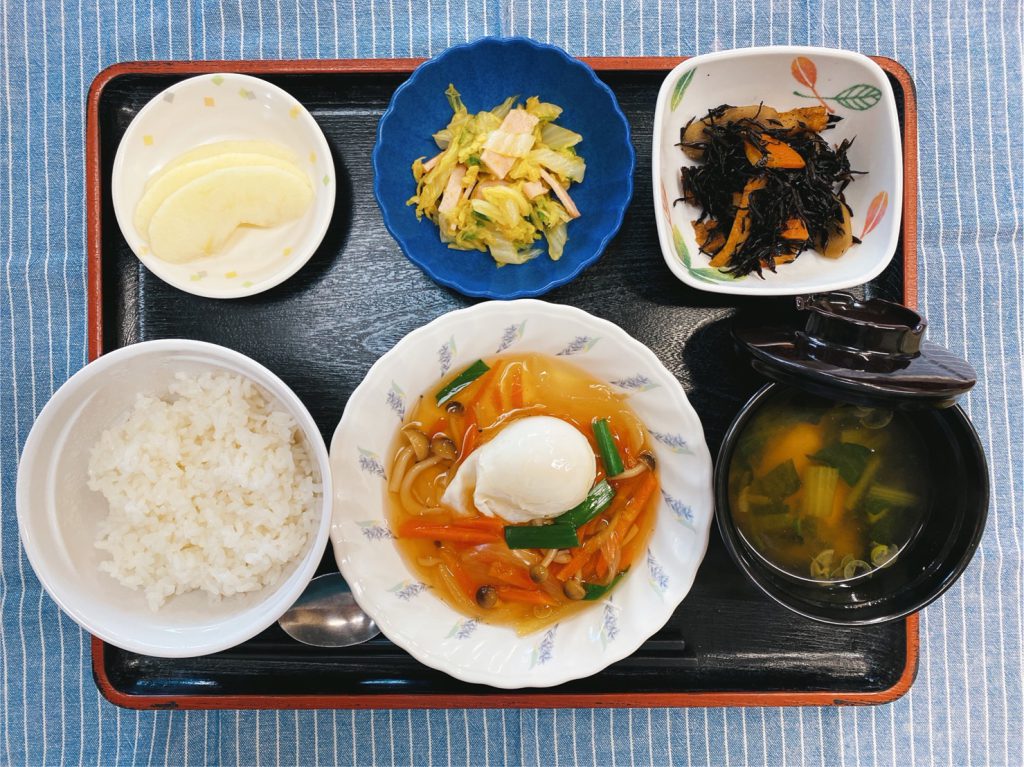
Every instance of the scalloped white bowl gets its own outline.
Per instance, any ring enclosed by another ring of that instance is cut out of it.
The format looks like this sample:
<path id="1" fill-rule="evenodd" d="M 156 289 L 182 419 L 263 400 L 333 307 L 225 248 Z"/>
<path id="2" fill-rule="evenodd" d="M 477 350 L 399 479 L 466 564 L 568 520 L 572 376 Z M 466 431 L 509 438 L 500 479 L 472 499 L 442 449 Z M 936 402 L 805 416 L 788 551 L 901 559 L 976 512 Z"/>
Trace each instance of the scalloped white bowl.
<path id="1" fill-rule="evenodd" d="M 699 420 L 679 383 L 649 349 L 615 325 L 575 308 L 528 299 L 508 302 L 488 302 L 444 315 L 409 334 L 376 362 L 350 398 L 331 442 L 331 465 L 335 491 L 331 537 L 339 566 L 357 601 L 391 640 L 425 664 L 465 681 L 505 688 L 547 687 L 590 675 L 631 654 L 666 623 L 689 590 L 705 552 L 713 511 L 711 461 Z M 387 517 L 385 479 L 388 450 L 408 408 L 446 373 L 501 352 L 560 355 L 623 392 L 652 435 L 662 486 L 654 532 L 646 555 L 631 570 L 610 597 L 544 631 L 520 638 L 512 629 L 472 621 L 448 606 L 407 567 L 390 534 Z"/>
<path id="2" fill-rule="evenodd" d="M 689 286 L 705 291 L 744 295 L 792 295 L 839 290 L 866 283 L 881 273 L 891 260 L 898 244 L 903 197 L 902 152 L 895 98 L 888 77 L 878 64 L 860 53 L 818 47 L 774 46 L 723 51 L 689 58 L 670 72 L 661 86 L 655 110 L 652 167 L 656 221 L 664 260 L 675 276 Z M 709 257 L 699 252 L 691 222 L 699 216 L 699 208 L 676 200 L 679 196 L 679 168 L 695 164 L 678 146 L 681 128 L 693 117 L 702 117 L 711 109 L 722 104 L 742 105 L 762 102 L 779 110 L 825 104 L 844 119 L 822 135 L 832 145 L 846 138 L 856 139 L 849 153 L 852 168 L 868 173 L 855 179 L 844 192 L 852 209 L 854 234 L 864 238 L 839 259 L 829 259 L 810 249 L 794 262 L 779 266 L 777 273 L 764 272 L 764 280 L 753 274 L 737 279 L 728 278 L 709 266 Z"/>

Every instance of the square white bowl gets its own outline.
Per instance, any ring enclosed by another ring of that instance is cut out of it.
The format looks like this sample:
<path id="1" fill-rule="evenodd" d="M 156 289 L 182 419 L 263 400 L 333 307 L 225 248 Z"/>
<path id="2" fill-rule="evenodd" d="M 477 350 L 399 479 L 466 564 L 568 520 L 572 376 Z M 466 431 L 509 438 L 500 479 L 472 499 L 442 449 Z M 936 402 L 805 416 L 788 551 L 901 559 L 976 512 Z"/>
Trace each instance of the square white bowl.
<path id="1" fill-rule="evenodd" d="M 673 273 L 687 285 L 705 291 L 742 295 L 795 295 L 844 289 L 868 282 L 884 270 L 895 253 L 899 235 L 903 185 L 901 139 L 894 94 L 885 72 L 872 59 L 854 52 L 813 47 L 775 46 L 724 51 L 693 57 L 672 70 L 661 86 L 655 110 L 652 171 L 656 219 L 663 257 Z M 680 149 L 681 130 L 691 118 L 700 118 L 719 104 L 741 105 L 762 103 L 780 110 L 824 104 L 843 119 L 822 135 L 831 144 L 856 138 L 848 154 L 853 170 L 866 171 L 845 189 L 846 200 L 853 209 L 853 233 L 863 239 L 839 259 L 829 259 L 812 250 L 805 251 L 795 262 L 779 266 L 777 274 L 765 270 L 763 280 L 754 273 L 736 280 L 709 266 L 709 258 L 699 251 L 691 223 L 700 213 L 696 207 L 679 200 L 680 167 L 697 164 Z"/>

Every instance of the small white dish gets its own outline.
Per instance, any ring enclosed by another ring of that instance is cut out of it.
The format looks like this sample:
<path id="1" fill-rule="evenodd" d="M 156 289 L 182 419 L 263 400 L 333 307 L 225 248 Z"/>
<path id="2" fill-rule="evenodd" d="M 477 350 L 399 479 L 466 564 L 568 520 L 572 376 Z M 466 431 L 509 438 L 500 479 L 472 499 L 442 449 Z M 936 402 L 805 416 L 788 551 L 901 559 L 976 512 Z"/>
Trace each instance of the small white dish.
<path id="1" fill-rule="evenodd" d="M 45 589 L 66 614 L 88 632 L 120 648 L 145 655 L 163 657 L 190 657 L 217 652 L 244 642 L 273 624 L 303 592 L 320 562 L 328 540 L 330 524 L 331 475 L 326 445 L 311 415 L 287 385 L 262 365 L 235 351 L 206 342 L 172 339 L 139 343 L 107 353 L 78 372 L 57 391 L 41 411 L 27 439 L 19 465 L 16 498 L 18 525 L 28 559 Z M 98 569 L 106 555 L 94 546 L 99 524 L 109 511 L 105 497 L 87 487 L 89 456 L 101 433 L 134 404 L 136 393 L 163 394 L 178 371 L 193 375 L 212 370 L 229 372 L 252 380 L 299 423 L 324 486 L 315 530 L 302 553 L 275 583 L 261 590 L 213 601 L 202 591 L 172 597 L 157 611 L 150 611 L 143 592 L 129 589 Z"/>
<path id="2" fill-rule="evenodd" d="M 706 549 L 713 510 L 710 458 L 700 422 L 678 381 L 650 350 L 616 325 L 575 308 L 528 299 L 505 302 L 491 301 L 446 314 L 407 335 L 374 364 L 351 396 L 330 445 L 335 492 L 334 517 L 331 534 L 336 560 L 358 603 L 388 638 L 425 664 L 464 681 L 504 688 L 547 687 L 593 674 L 631 654 L 666 623 L 689 590 Z M 464 368 L 477 359 L 504 353 L 536 352 L 562 356 L 622 392 L 653 438 L 662 490 L 650 547 L 609 597 L 544 631 L 519 638 L 512 628 L 487 625 L 464 617 L 436 596 L 406 565 L 389 530 L 385 480 L 389 450 L 408 407 L 449 371 Z"/>
<path id="3" fill-rule="evenodd" d="M 265 80 L 241 74 L 219 73 L 191 77 L 164 90 L 141 109 L 129 125 L 119 145 L 113 165 L 111 187 L 114 211 L 121 231 L 130 248 L 145 266 L 162 280 L 186 292 L 212 298 L 238 298 L 266 291 L 292 276 L 313 256 L 327 231 L 335 205 L 336 174 L 330 150 L 323 133 L 309 112 L 290 94 Z M 148 178 L 168 162 L 199 145 L 229 140 L 266 141 L 282 145 L 292 151 L 300 168 L 308 174 L 315 198 L 303 217 L 280 226 L 264 228 L 251 227 L 230 239 L 223 253 L 180 265 L 155 258 L 133 223 L 134 212 Z"/>
<path id="4" fill-rule="evenodd" d="M 671 71 L 661 86 L 655 110 L 652 171 L 656 220 L 663 257 L 675 276 L 691 287 L 712 292 L 742 295 L 793 295 L 839 290 L 866 283 L 882 272 L 894 255 L 899 235 L 903 188 L 900 130 L 894 94 L 885 72 L 867 56 L 848 51 L 812 47 L 776 46 L 723 51 L 692 57 Z M 857 137 L 849 153 L 852 168 L 868 174 L 857 177 L 844 191 L 853 212 L 853 232 L 863 240 L 838 259 L 829 259 L 812 250 L 804 251 L 795 262 L 779 266 L 776 274 L 765 270 L 763 280 L 754 273 L 736 280 L 709 266 L 709 258 L 700 252 L 691 224 L 700 210 L 680 200 L 679 171 L 683 165 L 696 165 L 679 148 L 681 130 L 692 117 L 700 118 L 720 104 L 741 105 L 763 103 L 779 110 L 824 104 L 844 119 L 822 135 L 831 144 Z"/>

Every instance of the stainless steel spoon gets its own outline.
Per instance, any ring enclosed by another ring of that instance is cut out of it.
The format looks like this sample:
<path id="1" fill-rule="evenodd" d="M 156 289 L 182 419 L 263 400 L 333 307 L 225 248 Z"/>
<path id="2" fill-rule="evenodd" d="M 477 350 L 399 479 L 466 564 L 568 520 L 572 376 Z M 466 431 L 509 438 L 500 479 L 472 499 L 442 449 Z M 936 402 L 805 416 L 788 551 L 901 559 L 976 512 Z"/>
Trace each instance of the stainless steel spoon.
<path id="1" fill-rule="evenodd" d="M 348 585 L 339 573 L 329 573 L 314 578 L 295 604 L 277 622 L 287 634 L 298 641 L 310 645 L 322 647 L 345 647 L 366 642 L 381 633 L 374 621 L 360 609 L 352 595 Z"/>

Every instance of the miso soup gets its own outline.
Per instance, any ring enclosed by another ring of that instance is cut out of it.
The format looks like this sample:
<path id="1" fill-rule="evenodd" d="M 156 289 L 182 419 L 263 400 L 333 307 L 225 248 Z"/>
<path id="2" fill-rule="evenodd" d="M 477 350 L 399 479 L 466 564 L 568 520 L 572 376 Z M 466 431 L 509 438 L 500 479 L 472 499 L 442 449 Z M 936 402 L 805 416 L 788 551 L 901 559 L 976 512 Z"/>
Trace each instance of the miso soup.
<path id="1" fill-rule="evenodd" d="M 731 512 L 738 529 L 753 548 L 775 567 L 800 578 L 839 582 L 862 576 L 891 563 L 920 529 L 928 503 L 925 445 L 907 417 L 899 411 L 861 407 L 820 399 L 795 390 L 783 390 L 767 401 L 747 424 L 739 438 L 729 470 L 729 495 Z"/>

